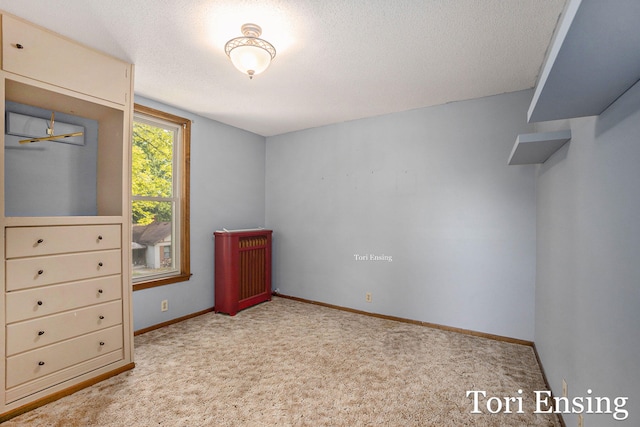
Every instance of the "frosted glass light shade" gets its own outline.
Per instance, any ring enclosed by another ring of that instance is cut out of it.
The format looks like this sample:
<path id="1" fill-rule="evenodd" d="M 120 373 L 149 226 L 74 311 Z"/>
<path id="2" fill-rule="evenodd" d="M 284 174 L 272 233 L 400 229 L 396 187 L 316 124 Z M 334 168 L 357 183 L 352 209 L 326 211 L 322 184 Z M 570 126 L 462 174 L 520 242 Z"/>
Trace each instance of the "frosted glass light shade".
<path id="1" fill-rule="evenodd" d="M 240 37 L 229 40 L 225 46 L 225 51 L 236 68 L 244 74 L 248 74 L 250 78 L 265 71 L 276 54 L 275 48 L 268 42 L 257 37 L 261 34 L 261 28 L 255 24 L 244 24 L 241 29 L 245 37 Z"/>
<path id="2" fill-rule="evenodd" d="M 230 51 L 229 56 L 234 66 L 243 73 L 251 76 L 259 74 L 266 70 L 270 64 L 271 60 L 271 56 L 269 52 L 257 46 L 251 45 L 246 45 L 237 47 Z"/>

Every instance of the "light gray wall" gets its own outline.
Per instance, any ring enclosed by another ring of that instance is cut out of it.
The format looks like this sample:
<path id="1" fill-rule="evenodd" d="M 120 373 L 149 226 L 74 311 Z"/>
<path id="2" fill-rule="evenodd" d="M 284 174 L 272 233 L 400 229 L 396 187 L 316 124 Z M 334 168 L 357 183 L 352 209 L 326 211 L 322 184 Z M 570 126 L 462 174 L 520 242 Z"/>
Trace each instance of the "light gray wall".
<path id="1" fill-rule="evenodd" d="M 526 113 L 533 91 L 523 91 L 315 128 L 267 138 L 266 167 L 266 227 L 274 229 L 273 287 L 285 294 L 362 310 L 529 340 L 534 338 L 535 237 L 535 166 L 507 166 L 507 160 L 517 134 L 533 130 L 526 122 Z M 357 261 L 353 255 L 391 255 L 392 261 Z M 373 302 L 365 303 L 366 292 L 372 293 Z"/>
<path id="2" fill-rule="evenodd" d="M 27 144 L 18 144 L 25 137 L 5 134 L 5 216 L 80 216 L 97 214 L 96 190 L 97 172 L 98 121 L 57 112 L 55 119 L 59 122 L 83 126 L 85 145 L 81 146 L 50 141 Z M 6 111 L 49 120 L 52 111 L 13 102 L 5 102 Z"/>
<path id="3" fill-rule="evenodd" d="M 190 247 L 192 276 L 190 281 L 133 292 L 134 329 L 137 330 L 210 308 L 214 305 L 214 247 L 213 232 L 224 227 L 229 229 L 264 226 L 265 170 L 265 138 L 251 133 L 140 97 L 135 97 L 136 103 L 161 110 L 193 120 L 191 140 L 191 190 Z M 160 307 L 161 301 L 166 299 L 169 303 L 169 311 L 161 312 Z"/>
<path id="4" fill-rule="evenodd" d="M 623 425 L 640 425 L 640 126 L 640 83 L 636 85 L 599 116 L 537 125 L 538 130 L 551 130 L 571 126 L 572 140 L 540 167 L 537 180 L 538 248 L 537 252 L 536 325 L 535 342 L 554 395 L 562 395 L 562 378 L 567 379 L 570 396 L 587 396 L 587 389 L 592 389 L 593 396 L 630 397 L 626 407 L 630 415 Z M 585 425 L 611 426 L 622 424 L 608 415 L 585 415 Z M 576 425 L 576 415 L 564 415 L 568 425 Z"/>

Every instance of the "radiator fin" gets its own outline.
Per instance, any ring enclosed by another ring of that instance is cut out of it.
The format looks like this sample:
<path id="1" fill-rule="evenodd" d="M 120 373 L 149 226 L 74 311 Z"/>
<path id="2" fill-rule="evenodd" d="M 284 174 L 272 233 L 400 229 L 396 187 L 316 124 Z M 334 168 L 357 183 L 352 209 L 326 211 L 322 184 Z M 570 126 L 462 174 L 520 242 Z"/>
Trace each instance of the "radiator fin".
<path id="1" fill-rule="evenodd" d="M 241 238 L 239 242 L 240 252 L 240 281 L 239 286 L 240 296 L 240 300 L 242 300 L 264 293 L 266 273 L 266 264 L 265 266 L 267 238 L 263 236 L 253 237 Z"/>

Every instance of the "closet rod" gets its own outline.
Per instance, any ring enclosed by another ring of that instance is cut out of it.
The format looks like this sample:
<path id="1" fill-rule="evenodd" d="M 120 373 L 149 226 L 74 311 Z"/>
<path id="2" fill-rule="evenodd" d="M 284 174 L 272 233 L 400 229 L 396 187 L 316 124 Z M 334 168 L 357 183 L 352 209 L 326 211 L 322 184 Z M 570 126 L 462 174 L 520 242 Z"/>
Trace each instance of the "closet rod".
<path id="1" fill-rule="evenodd" d="M 50 122 L 47 129 L 47 134 L 50 136 L 44 137 L 35 138 L 20 140 L 19 143 L 22 144 L 31 143 L 45 141 L 54 140 L 72 137 L 78 136 L 82 136 L 84 132 L 78 132 L 66 134 L 58 135 L 53 135 L 54 131 L 54 119 L 56 113 L 52 112 Z"/>

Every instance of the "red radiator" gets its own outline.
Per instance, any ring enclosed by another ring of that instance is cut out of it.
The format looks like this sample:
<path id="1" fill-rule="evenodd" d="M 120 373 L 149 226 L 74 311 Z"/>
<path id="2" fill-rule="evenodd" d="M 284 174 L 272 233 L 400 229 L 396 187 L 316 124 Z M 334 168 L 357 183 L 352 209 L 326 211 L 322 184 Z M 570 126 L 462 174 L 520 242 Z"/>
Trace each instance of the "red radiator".
<path id="1" fill-rule="evenodd" d="M 244 231 L 218 231 L 214 232 L 215 240 L 215 311 L 235 315 L 238 311 L 248 307 L 271 299 L 271 248 L 272 230 L 246 230 Z"/>

